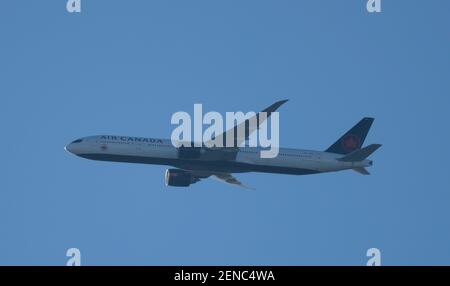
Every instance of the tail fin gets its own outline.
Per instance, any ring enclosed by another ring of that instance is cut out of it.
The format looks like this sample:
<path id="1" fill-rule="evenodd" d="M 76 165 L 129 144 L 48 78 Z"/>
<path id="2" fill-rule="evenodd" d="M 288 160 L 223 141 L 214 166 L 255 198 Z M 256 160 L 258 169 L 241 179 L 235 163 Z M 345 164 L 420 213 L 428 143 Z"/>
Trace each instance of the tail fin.
<path id="1" fill-rule="evenodd" d="M 365 117 L 359 122 L 351 129 L 346 133 L 337 141 L 324 152 L 341 154 L 345 155 L 350 153 L 361 148 L 367 135 L 370 128 L 374 120 L 374 118 Z"/>
<path id="2" fill-rule="evenodd" d="M 357 162 L 365 160 L 368 157 L 380 147 L 383 146 L 380 144 L 371 144 L 371 145 L 355 151 L 343 157 L 338 159 L 339 161 L 350 162 Z"/>

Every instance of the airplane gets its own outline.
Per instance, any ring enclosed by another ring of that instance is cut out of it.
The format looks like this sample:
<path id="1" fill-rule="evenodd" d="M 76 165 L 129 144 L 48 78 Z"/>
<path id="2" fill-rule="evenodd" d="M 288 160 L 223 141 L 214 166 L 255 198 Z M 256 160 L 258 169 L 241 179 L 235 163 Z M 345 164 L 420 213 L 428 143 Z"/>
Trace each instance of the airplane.
<path id="1" fill-rule="evenodd" d="M 274 158 L 261 158 L 259 147 L 209 147 L 174 147 L 170 139 L 164 139 L 108 135 L 89 136 L 78 139 L 65 146 L 65 150 L 80 157 L 93 160 L 161 165 L 172 166 L 165 173 L 165 186 L 187 187 L 204 179 L 212 177 L 229 184 L 251 189 L 239 181 L 232 173 L 258 172 L 297 175 L 315 174 L 348 170 L 353 170 L 363 175 L 370 175 L 366 167 L 373 166 L 373 161 L 366 159 L 379 148 L 382 144 L 372 144 L 362 148 L 363 143 L 375 118 L 365 117 L 327 149 L 323 151 L 319 151 L 285 148 L 280 148 L 278 155 Z M 220 135 L 225 142 L 227 135 L 233 134 L 236 146 L 240 146 L 261 124 L 258 113 L 254 115 L 258 120 L 256 126 L 246 125 L 244 137 L 238 138 L 231 128 Z M 266 112 L 267 118 L 288 100 L 281 100 L 260 112 Z M 233 127 L 236 128 L 250 120 L 249 119 Z"/>

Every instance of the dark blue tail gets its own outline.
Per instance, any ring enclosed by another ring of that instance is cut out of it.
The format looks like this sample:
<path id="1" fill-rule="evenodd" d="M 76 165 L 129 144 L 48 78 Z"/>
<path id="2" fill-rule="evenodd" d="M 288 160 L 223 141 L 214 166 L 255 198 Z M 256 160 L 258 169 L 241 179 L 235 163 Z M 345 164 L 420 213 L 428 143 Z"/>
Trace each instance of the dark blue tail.
<path id="1" fill-rule="evenodd" d="M 324 152 L 327 152 L 341 154 L 348 154 L 356 150 L 361 148 L 367 135 L 370 128 L 375 118 L 370 118 L 366 117 L 359 122 L 351 129 L 337 141 Z"/>

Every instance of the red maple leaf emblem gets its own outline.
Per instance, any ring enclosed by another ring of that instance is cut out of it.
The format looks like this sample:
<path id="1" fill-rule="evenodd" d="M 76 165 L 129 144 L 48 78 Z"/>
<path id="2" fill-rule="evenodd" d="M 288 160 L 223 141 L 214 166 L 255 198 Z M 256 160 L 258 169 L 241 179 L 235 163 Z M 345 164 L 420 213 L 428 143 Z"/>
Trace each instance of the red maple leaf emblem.
<path id="1" fill-rule="evenodd" d="M 357 136 L 350 134 L 351 135 L 347 135 L 342 141 L 342 144 L 345 149 L 351 151 L 359 148 L 360 144 L 360 140 Z"/>

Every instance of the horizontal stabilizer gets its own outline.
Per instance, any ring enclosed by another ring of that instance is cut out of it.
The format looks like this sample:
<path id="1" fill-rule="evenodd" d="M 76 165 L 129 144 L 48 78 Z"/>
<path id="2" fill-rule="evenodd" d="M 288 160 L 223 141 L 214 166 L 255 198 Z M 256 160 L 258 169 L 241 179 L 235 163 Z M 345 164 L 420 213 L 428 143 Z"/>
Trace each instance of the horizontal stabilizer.
<path id="1" fill-rule="evenodd" d="M 353 170 L 363 175 L 370 175 L 370 173 L 363 167 L 359 167 L 357 168 L 353 168 Z"/>
<path id="2" fill-rule="evenodd" d="M 380 144 L 371 144 L 371 145 L 355 151 L 343 157 L 338 159 L 339 161 L 350 162 L 357 162 L 365 160 L 368 157 L 380 147 L 383 146 Z"/>

